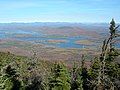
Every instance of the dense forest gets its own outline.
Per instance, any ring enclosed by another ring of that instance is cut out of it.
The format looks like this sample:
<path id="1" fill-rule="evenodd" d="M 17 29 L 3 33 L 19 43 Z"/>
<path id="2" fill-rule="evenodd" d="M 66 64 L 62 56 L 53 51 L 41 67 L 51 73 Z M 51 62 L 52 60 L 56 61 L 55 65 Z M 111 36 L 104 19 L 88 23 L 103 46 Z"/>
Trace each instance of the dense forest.
<path id="1" fill-rule="evenodd" d="M 41 59 L 36 57 L 36 53 L 34 53 L 34 54 L 31 58 L 23 56 L 19 56 L 12 54 L 9 51 L 8 53 L 0 52 L 0 90 L 120 90 L 120 65 L 119 61 L 120 57 L 120 50 L 115 46 L 116 41 L 120 36 L 118 30 L 119 24 L 118 27 L 115 23 L 114 19 L 110 22 L 109 33 L 109 37 L 102 41 L 104 42 L 100 44 L 102 45 L 99 57 L 97 56 L 92 60 L 90 60 L 90 68 L 87 68 L 85 64 L 86 60 L 85 59 L 85 55 L 82 55 L 82 59 L 80 61 L 76 62 L 72 61 L 74 62 L 72 66 L 70 67 L 63 62 L 62 61 L 58 61 L 54 62 L 42 60 Z"/>

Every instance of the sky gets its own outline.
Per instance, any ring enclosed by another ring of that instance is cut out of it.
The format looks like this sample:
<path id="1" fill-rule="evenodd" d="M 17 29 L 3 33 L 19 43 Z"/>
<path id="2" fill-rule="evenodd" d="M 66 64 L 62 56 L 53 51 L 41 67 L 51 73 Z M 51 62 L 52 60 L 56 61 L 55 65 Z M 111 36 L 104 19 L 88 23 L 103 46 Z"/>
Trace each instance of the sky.
<path id="1" fill-rule="evenodd" d="M 18 22 L 55 22 L 83 22 L 100 23 L 109 22 L 113 17 L 119 24 L 120 20 L 120 0 L 0 0 L 0 23 Z"/>

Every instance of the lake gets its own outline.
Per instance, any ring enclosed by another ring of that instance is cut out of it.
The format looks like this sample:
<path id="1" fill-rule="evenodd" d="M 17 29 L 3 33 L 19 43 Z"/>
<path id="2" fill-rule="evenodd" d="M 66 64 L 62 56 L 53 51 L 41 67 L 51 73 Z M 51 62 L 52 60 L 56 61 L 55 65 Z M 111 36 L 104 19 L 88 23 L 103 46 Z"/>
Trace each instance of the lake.
<path id="1" fill-rule="evenodd" d="M 51 35 L 43 34 L 44 33 L 40 32 L 39 33 L 34 31 L 28 30 L 0 30 L 0 39 L 6 39 L 10 38 L 11 39 L 15 39 L 17 40 L 29 42 L 43 44 L 49 46 L 57 47 L 62 48 L 82 48 L 85 46 L 81 44 L 76 44 L 75 41 L 80 40 L 88 39 L 90 37 L 88 36 L 82 36 L 84 35 L 77 36 L 73 36 L 69 37 L 71 36 L 67 37 L 69 36 L 64 37 L 63 35 L 63 37 L 61 36 L 58 37 L 58 35 L 54 35 L 54 37 L 52 36 L 51 38 Z M 54 40 L 58 41 L 63 40 L 66 42 L 54 42 L 56 43 L 52 42 L 52 43 L 47 41 L 51 40 L 55 41 Z M 18 36 L 19 34 L 19 38 Z"/>
<path id="2" fill-rule="evenodd" d="M 97 47 L 101 45 L 102 45 L 103 40 L 108 37 L 109 33 L 108 25 L 106 24 L 70 24 L 68 23 L 64 24 L 57 23 L 59 24 L 53 23 L 52 25 L 44 24 L 42 25 L 38 23 L 38 24 L 19 24 L 0 24 L 0 39 L 11 39 L 23 41 L 29 42 L 37 44 L 42 44 L 46 46 L 54 47 L 65 48 L 76 48 L 91 47 Z M 120 48 L 120 43 L 117 43 L 116 46 Z M 120 39 L 119 40 L 120 42 Z"/>

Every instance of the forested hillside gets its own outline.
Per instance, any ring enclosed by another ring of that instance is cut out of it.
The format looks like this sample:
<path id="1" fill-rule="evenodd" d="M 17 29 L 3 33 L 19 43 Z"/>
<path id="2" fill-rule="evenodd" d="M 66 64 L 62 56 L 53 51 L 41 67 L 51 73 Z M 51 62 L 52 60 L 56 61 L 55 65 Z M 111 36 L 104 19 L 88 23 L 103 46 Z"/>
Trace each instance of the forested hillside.
<path id="1" fill-rule="evenodd" d="M 63 61 L 52 61 L 44 60 L 40 58 L 37 57 L 35 51 L 31 57 L 19 56 L 9 53 L 11 52 L 3 53 L 5 52 L 0 52 L 0 90 L 120 90 L 120 49 L 116 48 L 115 44 L 120 37 L 120 35 L 118 31 L 119 26 L 116 25 L 114 20 L 112 19 L 110 23 L 109 31 L 109 35 L 106 39 L 101 42 L 101 48 L 100 55 L 95 57 L 94 58 L 93 60 L 89 60 L 89 69 L 86 64 L 86 60 L 85 57 L 86 57 L 83 53 L 81 56 L 82 58 L 78 61 L 73 61 L 73 65 L 69 65 Z"/>

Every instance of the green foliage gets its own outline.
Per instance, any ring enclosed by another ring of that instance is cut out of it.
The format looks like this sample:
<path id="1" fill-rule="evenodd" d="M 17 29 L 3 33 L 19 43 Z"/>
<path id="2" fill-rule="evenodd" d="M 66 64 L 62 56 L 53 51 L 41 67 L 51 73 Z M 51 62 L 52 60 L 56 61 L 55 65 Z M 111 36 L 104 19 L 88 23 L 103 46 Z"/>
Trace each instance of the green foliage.
<path id="1" fill-rule="evenodd" d="M 119 80 L 120 73 L 119 73 L 120 68 L 117 62 L 115 62 L 115 59 L 119 54 L 115 48 L 114 41 L 114 40 L 117 36 L 116 37 L 116 33 L 118 26 L 116 28 L 116 25 L 114 19 L 112 19 L 112 21 L 110 23 L 110 34 L 109 38 L 104 40 L 103 43 L 102 49 L 102 53 L 100 54 L 100 58 L 94 61 L 92 65 L 90 71 L 89 69 L 89 74 L 92 80 L 91 81 L 93 88 L 91 89 L 102 90 L 111 90 L 115 89 L 115 87 L 119 86 L 114 83 L 116 82 L 114 81 Z"/>
<path id="2" fill-rule="evenodd" d="M 54 66 L 51 71 L 51 77 L 49 79 L 49 90 L 70 90 L 70 79 L 69 74 L 65 66 L 65 65 L 59 63 L 55 63 L 57 64 L 54 64 Z"/>
<path id="3" fill-rule="evenodd" d="M 13 84 L 11 80 L 11 78 L 7 78 L 6 76 L 0 76 L 0 90 L 11 90 L 13 86 Z"/>
<path id="4" fill-rule="evenodd" d="M 100 64 L 99 66 L 100 60 L 99 62 L 98 58 L 95 58 L 93 61 L 92 65 L 88 72 L 89 75 L 92 81 L 93 80 L 96 78 L 97 78 L 99 70 Z"/>
<path id="5" fill-rule="evenodd" d="M 2 72 L 0 73 L 0 77 L 5 76 L 3 75 L 7 76 L 5 72 L 5 68 L 7 68 L 6 66 L 10 65 L 14 68 L 11 68 L 14 70 L 9 72 L 11 76 L 16 70 L 17 72 L 17 73 L 19 76 L 20 82 L 21 80 L 23 90 L 24 90 L 25 87 L 32 84 L 30 83 L 34 80 L 32 79 L 32 80 L 30 79 L 35 77 L 35 76 L 39 76 L 41 77 L 43 82 L 42 83 L 44 82 L 45 84 L 48 83 L 48 77 L 50 72 L 50 68 L 54 65 L 51 62 L 38 59 L 39 60 L 30 60 L 34 58 L 32 58 L 21 56 L 19 56 L 12 54 L 9 52 L 8 53 L 0 52 L 0 69 Z M 3 72 L 4 69 L 4 74 Z M 33 65 L 34 63 L 34 67 Z M 8 69 L 7 71 L 9 71 Z M 2 82 L 1 80 L 0 82 Z"/>
<path id="6" fill-rule="evenodd" d="M 76 68 L 75 64 L 72 70 L 71 81 L 71 86 L 70 90 L 83 90 L 83 82 L 81 74 L 81 69 L 77 66 Z"/>
<path id="7" fill-rule="evenodd" d="M 43 82 L 41 77 L 39 76 L 34 76 L 30 85 L 27 86 L 25 90 L 46 90 L 46 87 Z"/>
<path id="8" fill-rule="evenodd" d="M 111 35 L 115 34 L 115 27 L 116 27 L 114 19 L 112 19 L 112 21 L 110 22 L 110 26 L 109 30 L 110 28 L 110 33 Z"/>
<path id="9" fill-rule="evenodd" d="M 110 26 L 109 31 L 110 29 L 110 34 L 108 38 L 103 41 L 102 51 L 99 57 L 95 58 L 91 64 L 91 68 L 89 69 L 86 68 L 85 63 L 85 59 L 83 54 L 82 57 L 82 66 L 75 64 L 74 65 L 70 74 L 69 71 L 71 71 L 70 68 L 66 67 L 63 63 L 56 63 L 54 64 L 49 61 L 47 61 L 41 60 L 36 57 L 36 53 L 35 52 L 32 58 L 30 58 L 21 56 L 17 56 L 10 53 L 11 52 L 6 53 L 0 52 L 0 90 L 119 90 L 120 88 L 120 65 L 116 60 L 116 59 L 120 54 L 116 48 L 115 49 L 115 44 L 114 40 L 119 36 L 117 32 L 117 30 L 119 26 L 117 26 L 113 18 L 111 22 L 110 21 Z M 51 70 L 49 69 L 52 68 Z"/>
<path id="10" fill-rule="evenodd" d="M 10 67 L 12 66 L 8 65 L 5 70 L 5 74 L 3 71 L 2 73 L 4 73 L 3 76 L 2 74 L 0 79 L 1 81 L 0 80 L 1 84 L 0 86 L 2 86 L 0 88 L 4 90 L 17 90 L 15 89 L 20 90 L 21 88 L 21 83 L 18 78 L 18 74 L 17 74 L 15 69 L 14 69 Z"/>

